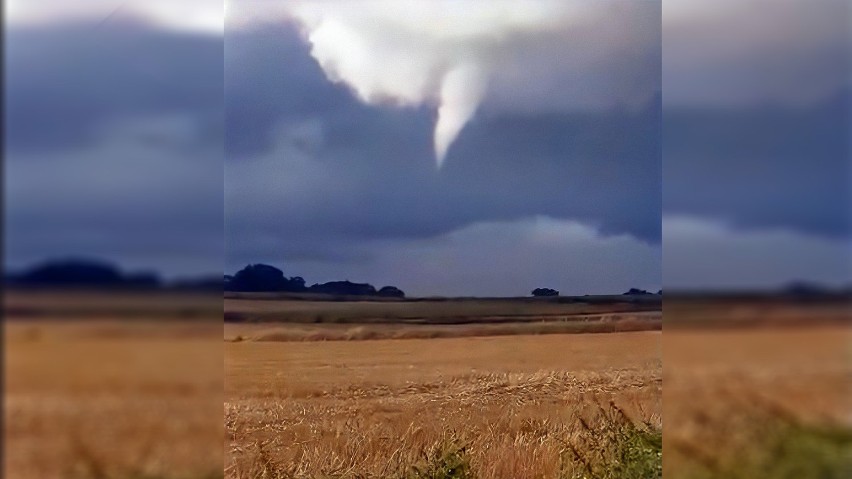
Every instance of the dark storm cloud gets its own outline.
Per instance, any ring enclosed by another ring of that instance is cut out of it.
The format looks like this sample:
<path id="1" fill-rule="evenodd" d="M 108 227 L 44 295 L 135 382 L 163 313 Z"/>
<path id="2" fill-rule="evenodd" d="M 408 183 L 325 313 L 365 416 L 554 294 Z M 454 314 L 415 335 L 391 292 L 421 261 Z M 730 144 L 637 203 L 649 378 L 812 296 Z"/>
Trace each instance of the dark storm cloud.
<path id="1" fill-rule="evenodd" d="M 271 147 L 274 126 L 279 122 L 323 115 L 345 114 L 347 110 L 357 108 L 346 88 L 317 80 L 323 77 L 322 71 L 303 46 L 303 41 L 295 29 L 276 26 L 268 26 L 249 33 L 231 33 L 226 30 L 226 41 L 224 70 L 226 103 L 226 146 L 227 158 L 236 159 L 266 151 Z"/>
<path id="2" fill-rule="evenodd" d="M 720 0 L 713 2 L 671 2 L 663 16 L 663 97 L 664 288 L 733 287 L 777 287 L 793 281 L 807 280 L 836 285 L 848 284 L 851 272 L 849 260 L 850 214 L 850 87 L 849 1 L 776 0 L 770 8 L 761 0 Z"/>
<path id="3" fill-rule="evenodd" d="M 191 115 L 209 130 L 207 141 L 221 140 L 223 39 L 213 36 L 169 31 L 127 20 L 116 20 L 102 25 L 92 22 L 27 26 L 9 25 L 5 33 L 6 72 L 5 121 L 7 152 L 72 148 L 98 141 L 96 128 L 111 120 L 129 116 L 136 117 L 173 112 Z"/>
<path id="4" fill-rule="evenodd" d="M 329 255 L 329 260 L 347 255 L 355 242 L 436 237 L 477 222 L 517 220 L 536 215 L 575 220 L 597 227 L 606 234 L 628 234 L 653 243 L 660 240 L 659 102 L 638 111 L 614 110 L 532 113 L 513 113 L 487 108 L 464 129 L 441 170 L 435 170 L 432 136 L 435 112 L 428 108 L 370 107 L 359 102 L 345 87 L 329 83 L 294 28 L 278 25 L 226 33 L 227 158 L 226 163 L 226 231 L 229 256 L 244 262 L 258 257 L 299 258 Z"/>
<path id="5" fill-rule="evenodd" d="M 821 236 L 850 238 L 850 178 L 850 94 L 838 93 L 808 107 L 774 106 L 731 108 L 667 108 L 664 115 L 663 156 L 664 214 L 687 214 L 722 219 L 736 227 L 747 229 L 783 228 Z"/>
<path id="6" fill-rule="evenodd" d="M 701 216 L 726 223 L 736 229 L 783 229 L 830 238 L 850 237 L 850 135 L 852 99 L 849 2 L 842 0 L 811 2 L 804 0 L 778 0 L 769 8 L 758 0 L 722 0 L 715 2 L 675 2 L 664 17 L 663 71 L 664 99 L 664 214 Z"/>
<path id="7" fill-rule="evenodd" d="M 6 31 L 6 105 L 5 116 L 6 262 L 11 267 L 56 256 L 80 255 L 109 258 L 124 264 L 157 268 L 168 273 L 212 272 L 221 268 L 222 241 L 223 39 L 214 35 L 179 33 L 124 19 L 98 26 L 85 22 L 23 26 L 11 24 Z"/>

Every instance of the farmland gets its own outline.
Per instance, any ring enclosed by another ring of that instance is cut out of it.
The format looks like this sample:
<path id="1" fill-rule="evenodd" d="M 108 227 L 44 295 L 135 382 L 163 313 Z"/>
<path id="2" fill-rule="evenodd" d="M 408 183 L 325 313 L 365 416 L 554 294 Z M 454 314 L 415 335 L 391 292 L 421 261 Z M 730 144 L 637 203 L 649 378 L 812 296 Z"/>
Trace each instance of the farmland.
<path id="1" fill-rule="evenodd" d="M 664 368 L 663 410 L 666 423 L 664 439 L 666 477 L 703 478 L 838 478 L 847 476 L 852 460 L 852 417 L 849 413 L 852 395 L 849 379 L 852 375 L 852 332 L 848 303 L 844 301 L 792 301 L 788 298 L 752 300 L 700 299 L 665 301 Z"/>
<path id="2" fill-rule="evenodd" d="M 843 477 L 852 454 L 849 319 L 845 304 L 710 301 L 692 302 L 666 301 L 664 334 L 661 313 L 645 305 L 502 300 L 367 302 L 251 298 L 226 300 L 226 311 L 244 316 L 221 325 L 221 300 L 183 295 L 22 293 L 6 296 L 4 433 L 7 477 L 83 478 L 308 478 L 329 477 L 426 478 L 449 477 L 487 478 L 658 477 L 664 450 L 666 477 L 701 479 L 740 477 Z M 626 322 L 642 326 L 625 331 Z"/>
<path id="3" fill-rule="evenodd" d="M 440 477 L 441 468 L 454 470 L 452 477 L 502 478 L 563 477 L 583 473 L 582 464 L 595 462 L 591 457 L 614 457 L 621 453 L 616 436 L 647 443 L 646 472 L 659 466 L 658 443 L 661 424 L 660 302 L 635 304 L 628 301 L 572 302 L 507 299 L 480 299 L 356 302 L 231 297 L 226 299 L 225 356 L 226 428 L 230 447 L 226 477 L 404 477 Z M 610 430 L 613 440 L 600 439 L 602 430 Z M 565 334 L 588 332 L 611 334 Z"/>
<path id="4" fill-rule="evenodd" d="M 425 467 L 464 448 L 464 458 L 475 477 L 558 477 L 569 472 L 571 441 L 578 447 L 586 436 L 580 417 L 594 425 L 606 420 L 610 402 L 639 423 L 647 422 L 651 432 L 660 428 L 661 361 L 659 331 L 589 335 L 563 335 L 285 343 L 267 342 L 226 343 L 226 424 L 231 444 L 230 477 L 258 477 L 265 466 L 299 478 L 338 474 L 348 477 L 402 477 L 412 467 Z"/>
<path id="5" fill-rule="evenodd" d="M 799 304 L 770 300 L 758 304 L 725 301 L 675 302 L 666 307 L 666 333 L 659 332 L 660 313 L 628 305 L 479 300 L 397 303 L 395 313 L 380 304 L 230 298 L 225 309 L 243 316 L 225 325 L 225 371 L 227 451 L 226 477 L 462 477 L 485 478 L 658 477 L 662 451 L 666 450 L 666 478 L 784 477 L 785 471 L 797 471 L 797 477 L 842 477 L 849 459 L 848 378 L 852 372 L 848 358 L 848 315 L 843 304 Z M 603 324 L 628 318 L 643 325 L 644 330 L 620 331 L 613 329 L 607 334 L 566 334 L 595 331 L 583 328 L 544 332 L 529 328 L 553 324 Z M 512 326 L 494 335 L 482 328 Z M 664 416 L 666 424 L 663 449 L 659 444 Z"/>
<path id="6" fill-rule="evenodd" d="M 222 392 L 220 299 L 196 295 L 155 293 L 112 293 L 92 291 L 6 291 L 4 334 L 5 365 L 4 430 L 4 477 L 28 479 L 56 478 L 105 479 L 136 477 L 157 478 L 221 478 L 221 406 Z"/>
<path id="7" fill-rule="evenodd" d="M 264 341 L 287 341 L 433 338 L 536 334 L 615 332 L 660 330 L 662 323 L 659 297 L 643 298 L 608 297 L 540 299 L 522 298 L 482 299 L 478 298 L 452 299 L 432 299 L 397 301 L 327 301 L 252 294 L 228 296 L 225 300 L 225 339 L 246 339 Z"/>

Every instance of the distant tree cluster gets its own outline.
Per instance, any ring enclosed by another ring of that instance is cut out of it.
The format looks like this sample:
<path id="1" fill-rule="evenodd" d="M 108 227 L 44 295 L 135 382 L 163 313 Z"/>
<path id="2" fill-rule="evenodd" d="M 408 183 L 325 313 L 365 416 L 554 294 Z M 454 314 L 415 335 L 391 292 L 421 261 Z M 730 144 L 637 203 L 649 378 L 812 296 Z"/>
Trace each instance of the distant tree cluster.
<path id="1" fill-rule="evenodd" d="M 658 295 L 662 295 L 663 293 L 662 289 L 658 290 L 657 293 L 652 293 L 642 289 L 635 288 L 631 288 L 626 292 L 622 294 L 627 295 L 651 295 L 655 294 Z"/>
<path id="2" fill-rule="evenodd" d="M 154 288 L 159 287 L 163 284 L 158 275 L 146 272 L 134 273 L 125 273 L 115 266 L 106 262 L 91 260 L 84 260 L 71 259 L 50 261 L 32 267 L 17 274 L 10 274 L 5 277 L 5 284 L 19 286 L 45 287 L 49 286 L 60 287 L 116 287 L 139 288 Z"/>
<path id="3" fill-rule="evenodd" d="M 11 287 L 30 288 L 80 288 L 148 290 L 155 289 L 166 289 L 190 291 L 221 291 L 222 283 L 218 276 L 211 277 L 205 276 L 194 277 L 165 281 L 155 272 L 125 272 L 115 265 L 105 261 L 89 259 L 62 259 L 46 261 L 16 273 L 5 273 L 4 284 Z"/>
<path id="4" fill-rule="evenodd" d="M 232 276 L 225 276 L 225 290 L 229 291 L 250 292 L 267 292 L 272 291 L 303 292 L 306 290 L 304 278 L 298 277 L 286 278 L 282 271 L 275 267 L 263 264 L 250 264 Z"/>
<path id="5" fill-rule="evenodd" d="M 232 276 L 224 275 L 224 291 L 243 292 L 276 292 L 313 293 L 335 295 L 360 296 L 375 296 L 405 298 L 403 290 L 393 286 L 386 286 L 377 290 L 374 286 L 366 283 L 356 283 L 348 281 L 335 281 L 307 286 L 305 280 L 300 276 L 286 277 L 281 269 L 265 264 L 250 264 Z"/>
<path id="6" fill-rule="evenodd" d="M 559 296 L 559 291 L 549 288 L 537 288 L 532 291 L 531 295 L 538 297 L 548 297 Z"/>
<path id="7" fill-rule="evenodd" d="M 532 296 L 537 297 L 548 297 L 559 296 L 559 291 L 549 288 L 536 288 L 531 292 Z M 631 296 L 639 296 L 650 295 L 654 294 L 642 289 L 635 288 L 631 288 L 626 292 L 622 295 Z M 662 288 L 655 294 L 662 295 Z"/>
<path id="8" fill-rule="evenodd" d="M 631 288 L 626 292 L 625 291 L 624 295 L 649 295 L 653 293 L 651 293 L 645 290 L 636 288 Z"/>

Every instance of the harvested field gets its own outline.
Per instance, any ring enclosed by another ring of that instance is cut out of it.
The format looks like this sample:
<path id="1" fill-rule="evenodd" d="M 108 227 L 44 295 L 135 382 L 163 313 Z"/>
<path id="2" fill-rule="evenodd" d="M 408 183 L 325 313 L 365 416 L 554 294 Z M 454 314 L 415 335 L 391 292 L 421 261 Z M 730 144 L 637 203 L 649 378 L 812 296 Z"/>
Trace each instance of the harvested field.
<path id="1" fill-rule="evenodd" d="M 836 304 L 763 304 L 761 308 L 749 303 L 715 302 L 699 304 L 675 303 L 671 309 L 666 305 L 666 330 L 663 336 L 664 380 L 663 400 L 666 425 L 664 440 L 666 477 L 719 479 L 796 477 L 813 479 L 847 477 L 852 463 L 852 418 L 849 407 L 852 402 L 852 341 L 852 330 L 848 322 L 848 312 Z"/>
<path id="2" fill-rule="evenodd" d="M 620 315 L 641 312 L 659 312 L 661 308 L 660 298 L 654 295 L 651 299 L 623 297 L 557 298 L 429 299 L 383 301 L 367 300 L 346 302 L 328 300 L 258 299 L 255 295 L 225 297 L 225 320 L 231 322 L 341 323 L 416 324 L 452 324 L 559 321 L 578 319 L 600 318 L 609 315 Z"/>
<path id="3" fill-rule="evenodd" d="M 450 325 L 437 324 L 342 324 L 242 323 L 225 323 L 225 339 L 229 341 L 315 341 L 389 339 L 416 339 L 518 335 L 601 333 L 660 330 L 662 325 L 661 313 L 634 313 L 584 317 L 582 319 L 518 322 L 491 323 L 487 322 Z"/>
<path id="4" fill-rule="evenodd" d="M 666 299 L 665 306 L 665 325 L 667 329 L 687 328 L 692 329 L 705 327 L 711 330 L 719 329 L 767 327 L 776 329 L 789 327 L 796 328 L 831 325 L 838 326 L 852 326 L 852 303 L 845 296 L 828 300 L 806 300 L 787 297 L 765 297 L 730 299 L 698 298 L 686 298 L 673 296 Z"/>
<path id="5" fill-rule="evenodd" d="M 148 301 L 155 304 L 163 298 L 173 302 L 171 311 L 160 301 L 153 318 L 147 319 L 144 312 L 133 309 L 145 303 L 143 295 L 134 295 L 132 301 L 92 292 L 79 296 L 63 292 L 53 296 L 41 291 L 38 295 L 16 296 L 13 304 L 35 313 L 21 316 L 7 310 L 4 325 L 5 372 L 4 423 L 4 477 L 28 479 L 211 478 L 221 477 L 222 425 L 221 421 L 222 375 L 221 324 L 217 318 L 184 320 L 183 310 L 209 310 L 212 306 L 209 298 L 148 295 Z M 81 310 L 97 311 L 95 320 L 75 319 Z M 51 315 L 50 311 L 77 311 L 72 315 Z M 135 311 L 126 317 L 115 311 Z"/>
<path id="6" fill-rule="evenodd" d="M 222 303 L 217 294 L 186 292 L 177 292 L 72 290 L 17 289 L 3 292 L 3 308 L 6 316 L 18 319 L 30 319 L 53 320 L 61 319 L 82 320 L 137 320 L 148 321 L 160 319 L 171 321 L 178 319 L 207 321 L 220 318 Z"/>
<path id="7" fill-rule="evenodd" d="M 533 300 L 528 298 L 475 300 L 468 299 L 348 302 L 257 299 L 251 296 L 247 299 L 225 299 L 225 339 L 231 341 L 309 341 L 387 339 L 416 339 L 533 334 L 601 333 L 661 330 L 662 318 L 659 302 L 648 301 L 641 304 L 613 301 L 592 304 L 546 300 Z"/>
<path id="8" fill-rule="evenodd" d="M 371 328 L 404 338 L 411 331 L 452 328 L 456 335 L 470 324 L 226 324 L 226 381 L 227 477 L 323 477 L 622 478 L 657 477 L 663 449 L 667 452 L 666 477 L 694 479 L 802 477 L 806 478 L 845 477 L 852 454 L 852 419 L 849 415 L 850 335 L 846 312 L 835 304 L 722 303 L 710 301 L 667 310 L 666 323 L 672 330 L 585 335 L 571 334 L 413 338 L 403 341 L 356 335 L 345 339 L 376 339 L 371 341 L 306 341 L 298 334 L 317 335 L 314 339 L 331 339 Z M 654 449 L 655 439 L 661 437 L 663 411 L 666 419 L 665 448 Z M 613 464 L 630 465 L 630 469 L 612 469 Z"/>
<path id="9" fill-rule="evenodd" d="M 469 467 L 470 477 L 491 478 L 561 477 L 581 469 L 571 450 L 593 452 L 596 434 L 625 421 L 653 435 L 660 427 L 661 389 L 660 332 L 639 332 L 598 335 L 560 335 L 297 343 L 240 342 L 226 344 L 226 425 L 229 441 L 227 477 L 256 477 L 263 470 L 276 471 L 283 477 L 404 477 L 417 467 L 426 469 L 450 456 Z M 598 444 L 600 451 L 613 446 Z"/>

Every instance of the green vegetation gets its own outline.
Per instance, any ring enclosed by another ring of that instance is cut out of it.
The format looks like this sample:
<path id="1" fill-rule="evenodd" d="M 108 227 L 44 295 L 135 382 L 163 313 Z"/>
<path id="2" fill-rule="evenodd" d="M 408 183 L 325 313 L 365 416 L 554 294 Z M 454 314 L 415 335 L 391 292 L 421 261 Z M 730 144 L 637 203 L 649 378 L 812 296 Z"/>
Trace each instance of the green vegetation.
<path id="1" fill-rule="evenodd" d="M 727 449 L 720 454 L 708 455 L 681 446 L 681 452 L 689 458 L 688 466 L 676 473 L 675 479 L 838 479 L 852 477 L 852 429 L 835 426 L 806 425 L 778 419 L 768 422 L 753 423 L 751 432 L 755 437 L 755 442 L 733 450 Z"/>
<path id="2" fill-rule="evenodd" d="M 609 410 L 601 410 L 604 420 L 593 426 L 581 419 L 582 432 L 579 445 L 567 445 L 569 473 L 565 477 L 572 479 L 647 479 L 662 478 L 662 431 L 656 430 L 649 424 L 636 424 L 618 407 L 614 403 L 610 403 Z"/>
<path id="3" fill-rule="evenodd" d="M 410 474 L 404 479 L 474 479 L 464 447 L 454 446 L 449 446 L 438 452 L 438 454 L 431 458 L 427 458 L 424 465 L 419 465 L 413 466 Z"/>

